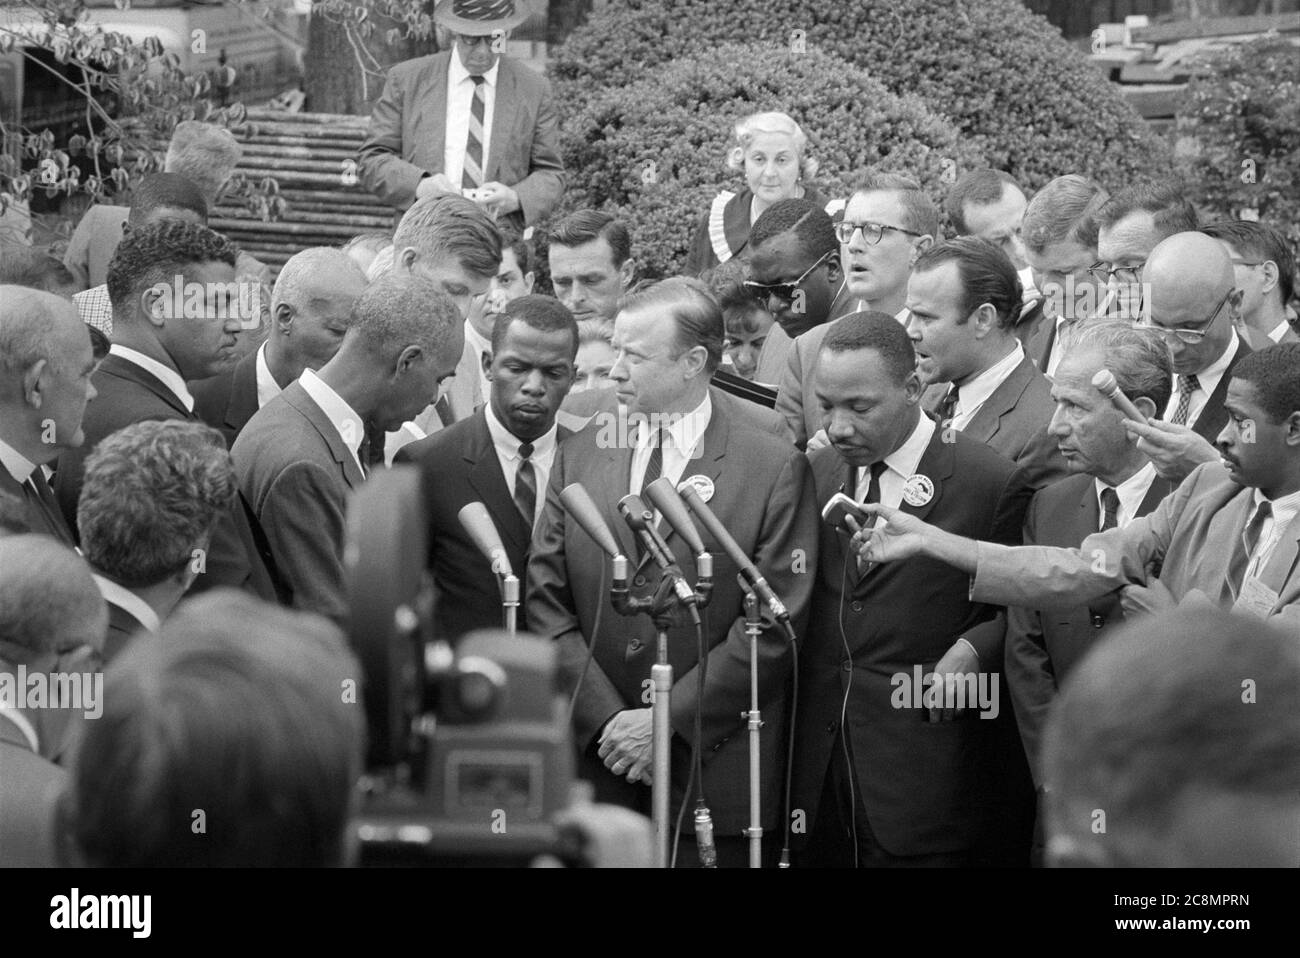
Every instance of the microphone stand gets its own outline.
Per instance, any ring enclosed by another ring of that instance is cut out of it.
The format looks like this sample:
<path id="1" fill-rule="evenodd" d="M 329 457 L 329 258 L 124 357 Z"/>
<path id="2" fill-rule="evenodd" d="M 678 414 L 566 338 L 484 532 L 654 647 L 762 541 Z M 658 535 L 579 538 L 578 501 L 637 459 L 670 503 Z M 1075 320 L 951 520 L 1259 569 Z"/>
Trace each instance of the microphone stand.
<path id="1" fill-rule="evenodd" d="M 518 611 L 520 604 L 520 579 L 512 573 L 508 573 L 500 579 L 504 624 L 504 630 L 512 637 L 516 636 Z"/>
<path id="2" fill-rule="evenodd" d="M 744 603 L 746 622 L 746 632 L 750 645 L 750 710 L 744 715 L 748 720 L 750 763 L 750 827 L 744 831 L 749 841 L 749 864 L 751 868 L 762 868 L 761 783 L 760 765 L 761 761 L 760 747 L 762 722 L 759 706 L 758 641 L 761 634 L 760 603 L 754 592 L 747 588 Z"/>

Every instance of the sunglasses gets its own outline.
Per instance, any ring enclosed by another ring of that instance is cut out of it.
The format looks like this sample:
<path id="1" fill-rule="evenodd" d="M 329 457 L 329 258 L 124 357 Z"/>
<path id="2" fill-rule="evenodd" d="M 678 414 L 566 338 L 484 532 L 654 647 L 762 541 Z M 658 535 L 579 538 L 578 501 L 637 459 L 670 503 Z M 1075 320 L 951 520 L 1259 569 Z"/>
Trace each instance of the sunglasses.
<path id="1" fill-rule="evenodd" d="M 766 308 L 771 298 L 774 297 L 784 304 L 789 306 L 794 300 L 798 290 L 804 281 L 834 253 L 829 251 L 811 265 L 802 275 L 792 282 L 769 284 L 765 284 L 754 281 L 745 281 L 743 285 L 758 305 Z"/>

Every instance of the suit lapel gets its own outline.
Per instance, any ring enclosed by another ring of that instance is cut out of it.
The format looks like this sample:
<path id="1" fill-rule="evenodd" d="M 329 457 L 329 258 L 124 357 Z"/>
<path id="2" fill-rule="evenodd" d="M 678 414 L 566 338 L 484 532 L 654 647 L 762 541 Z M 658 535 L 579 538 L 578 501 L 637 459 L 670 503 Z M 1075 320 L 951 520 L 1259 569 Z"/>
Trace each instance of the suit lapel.
<path id="1" fill-rule="evenodd" d="M 1081 542 L 1089 536 L 1099 531 L 1101 515 L 1096 490 L 1095 479 L 1085 484 L 1077 513 L 1076 541 Z"/>
<path id="2" fill-rule="evenodd" d="M 1294 517 L 1283 532 L 1267 564 L 1260 574 L 1261 582 L 1280 595 L 1296 567 L 1297 560 L 1300 556 L 1300 519 Z"/>
<path id="3" fill-rule="evenodd" d="M 438 55 L 431 65 L 430 88 L 426 94 L 418 89 L 411 89 L 407 91 L 411 103 L 429 103 L 432 108 L 431 113 L 424 116 L 424 124 L 429 130 L 429 153 L 430 169 L 444 172 L 444 157 L 446 146 L 446 131 L 448 96 L 448 76 L 451 60 L 456 51 L 452 50 Z"/>
<path id="4" fill-rule="evenodd" d="M 469 465 L 468 478 L 469 483 L 494 518 L 498 530 L 517 544 L 523 551 L 527 551 L 531 538 L 531 531 L 511 496 L 487 425 L 485 412 L 481 410 L 476 414 L 471 442 L 464 452 L 464 458 Z M 539 489 L 539 494 L 544 494 L 544 490 Z"/>
<path id="5" fill-rule="evenodd" d="M 516 80 L 514 72 L 508 65 L 508 61 L 502 58 L 499 62 L 490 145 L 487 167 L 485 171 L 485 182 L 498 180 L 501 156 L 510 146 L 509 134 L 514 125 L 518 108 L 518 97 L 515 90 Z"/>
<path id="6" fill-rule="evenodd" d="M 1170 482 L 1157 475 L 1153 479 L 1143 499 L 1139 505 L 1135 517 L 1139 518 L 1147 515 L 1155 510 L 1163 500 L 1173 490 Z"/>
<path id="7" fill-rule="evenodd" d="M 1247 343 L 1238 335 L 1236 351 L 1220 379 L 1214 391 L 1208 398 L 1193 426 L 1193 431 L 1213 444 L 1218 434 L 1227 423 L 1228 415 L 1225 405 L 1227 389 L 1236 365 L 1241 359 L 1252 351 Z"/>
<path id="8" fill-rule="evenodd" d="M 705 475 L 717 487 L 726 453 L 729 434 L 729 427 L 724 409 L 725 401 L 719 399 L 715 390 L 710 388 L 712 403 L 712 415 L 702 438 L 700 454 L 686 462 L 681 474 L 681 482 L 697 475 Z M 686 545 L 666 521 L 661 519 L 658 528 L 660 534 L 673 550 Z"/>
<path id="9" fill-rule="evenodd" d="M 344 442 L 337 429 L 326 414 L 299 383 L 295 381 L 281 395 L 310 422 L 326 443 L 332 456 L 340 466 L 347 485 L 353 489 L 359 488 L 364 480 L 362 472 L 356 458 Z"/>
<path id="10" fill-rule="evenodd" d="M 226 425 L 236 430 L 241 430 L 258 410 L 257 367 L 257 357 L 260 350 L 255 350 L 235 367 L 232 378 L 231 393 L 224 419 Z"/>
<path id="11" fill-rule="evenodd" d="M 1031 360 L 1026 356 L 1021 362 L 987 399 L 962 431 L 968 436 L 979 441 L 987 443 L 998 432 L 1001 417 L 1015 408 L 1033 374 L 1036 370 Z"/>
<path id="12" fill-rule="evenodd" d="M 628 426 L 627 417 L 622 407 L 616 404 L 610 421 L 618 432 L 604 443 L 604 453 L 592 481 L 599 485 L 604 496 L 604 507 L 624 556 L 634 561 L 637 555 L 636 540 L 618 510 L 619 500 L 628 493 L 632 458 L 636 440 L 635 432 Z M 594 491 L 588 487 L 589 494 Z M 598 447 L 602 444 L 598 438 Z"/>
<path id="13" fill-rule="evenodd" d="M 103 359 L 99 365 L 97 372 L 113 376 L 135 384 L 148 390 L 176 411 L 179 416 L 187 420 L 195 419 L 192 412 L 186 408 L 173 391 L 154 375 L 136 364 L 119 356 L 110 354 Z"/>

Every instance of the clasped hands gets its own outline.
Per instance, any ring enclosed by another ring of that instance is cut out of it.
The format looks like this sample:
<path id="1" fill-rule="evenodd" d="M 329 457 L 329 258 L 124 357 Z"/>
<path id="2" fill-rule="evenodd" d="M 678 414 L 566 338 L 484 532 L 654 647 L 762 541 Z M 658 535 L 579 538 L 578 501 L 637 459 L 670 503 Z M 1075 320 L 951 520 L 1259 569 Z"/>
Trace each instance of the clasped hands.
<path id="1" fill-rule="evenodd" d="M 619 711 L 607 722 L 599 738 L 598 756 L 615 776 L 625 776 L 630 783 L 642 782 L 648 785 L 652 784 L 651 766 L 653 754 L 653 728 L 651 707 Z"/>
<path id="2" fill-rule="evenodd" d="M 520 210 L 520 202 L 517 192 L 512 188 L 496 181 L 491 181 L 478 188 L 479 196 L 475 201 L 492 215 L 509 214 Z M 444 173 L 437 173 L 420 180 L 416 190 L 416 198 L 421 199 L 441 193 L 462 194 L 461 190 L 456 187 Z"/>

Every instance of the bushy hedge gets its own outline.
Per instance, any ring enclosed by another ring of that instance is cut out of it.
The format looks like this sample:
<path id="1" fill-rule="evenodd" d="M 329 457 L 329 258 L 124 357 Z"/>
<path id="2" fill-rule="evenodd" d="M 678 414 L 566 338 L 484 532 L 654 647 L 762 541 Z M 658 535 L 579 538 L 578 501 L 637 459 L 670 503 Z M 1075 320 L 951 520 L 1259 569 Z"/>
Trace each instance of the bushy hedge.
<path id="1" fill-rule="evenodd" d="M 557 49 L 550 71 L 565 109 L 578 108 L 603 87 L 627 87 L 661 67 L 687 57 L 715 58 L 719 47 L 727 42 L 764 43 L 769 58 L 792 61 L 800 48 L 834 54 L 867 71 L 897 94 L 918 94 L 933 110 L 945 113 L 975 149 L 1033 189 L 1065 172 L 1083 172 L 1111 186 L 1158 175 L 1169 164 L 1168 150 L 1080 51 L 1065 42 L 1057 29 L 1013 0 L 680 0 L 613 0 Z"/>
<path id="2" fill-rule="evenodd" d="M 1300 249 L 1300 48 L 1279 37 L 1264 37 L 1220 52 L 1207 61 L 1212 73 L 1194 80 L 1178 117 L 1179 164 L 1198 206 L 1207 214 L 1219 218 L 1242 218 L 1243 211 L 1254 211 L 1260 219 L 1283 231 L 1294 249 Z"/>
<path id="3" fill-rule="evenodd" d="M 877 80 L 836 57 L 814 49 L 803 54 L 777 53 L 762 47 L 726 44 L 697 57 L 682 57 L 645 72 L 637 83 L 616 83 L 589 96 L 563 119 L 562 141 L 565 163 L 572 174 L 561 212 L 591 206 L 616 212 L 634 226 L 635 253 L 645 276 L 669 275 L 681 268 L 693 231 L 719 189 L 737 189 L 744 184 L 742 172 L 727 169 L 725 159 L 735 121 L 752 112 L 782 109 L 800 122 L 811 138 L 807 152 L 822 165 L 812 183 L 826 198 L 845 197 L 868 169 L 908 172 L 918 177 L 939 203 L 950 182 L 962 171 L 984 161 L 946 119 L 929 111 L 919 97 L 893 95 Z"/>

